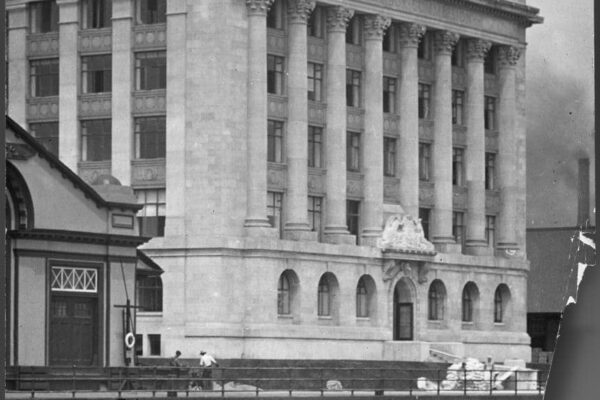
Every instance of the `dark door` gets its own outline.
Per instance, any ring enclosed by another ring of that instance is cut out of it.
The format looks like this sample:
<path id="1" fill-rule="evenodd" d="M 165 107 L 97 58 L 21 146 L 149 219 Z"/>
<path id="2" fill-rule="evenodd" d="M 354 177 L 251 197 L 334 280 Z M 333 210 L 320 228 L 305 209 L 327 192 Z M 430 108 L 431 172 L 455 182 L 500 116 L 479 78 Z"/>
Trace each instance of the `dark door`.
<path id="1" fill-rule="evenodd" d="M 394 340 L 413 340 L 413 303 L 394 303 Z"/>
<path id="2" fill-rule="evenodd" d="M 93 297 L 65 296 L 53 296 L 50 313 L 50 339 L 49 343 L 50 353 L 50 365 L 94 365 L 97 361 L 97 299 Z"/>

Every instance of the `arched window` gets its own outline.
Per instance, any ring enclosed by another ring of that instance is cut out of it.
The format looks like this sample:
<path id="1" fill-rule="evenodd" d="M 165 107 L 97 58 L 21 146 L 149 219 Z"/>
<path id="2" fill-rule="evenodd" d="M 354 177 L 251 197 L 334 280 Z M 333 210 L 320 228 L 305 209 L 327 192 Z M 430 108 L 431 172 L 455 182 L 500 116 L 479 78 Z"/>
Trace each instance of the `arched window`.
<path id="1" fill-rule="evenodd" d="M 466 286 L 463 291 L 462 298 L 462 322 L 473 322 L 473 300 L 470 292 Z"/>
<path id="2" fill-rule="evenodd" d="M 505 319 L 508 304 L 510 297 L 510 292 L 508 288 L 505 284 L 500 284 L 496 289 L 494 296 L 494 323 L 503 323 Z"/>
<path id="3" fill-rule="evenodd" d="M 429 290 L 428 299 L 429 306 L 428 313 L 429 320 L 443 320 L 444 316 L 444 308 L 445 292 L 445 288 L 443 284 L 440 280 L 434 280 L 431 285 Z"/>
<path id="4" fill-rule="evenodd" d="M 290 306 L 291 301 L 290 290 L 290 283 L 288 278 L 285 273 L 280 276 L 278 284 L 278 315 L 289 315 L 291 307 Z"/>
<path id="5" fill-rule="evenodd" d="M 363 276 L 359 280 L 356 291 L 356 317 L 369 317 L 369 300 L 366 282 Z"/>
<path id="6" fill-rule="evenodd" d="M 140 311 L 162 311 L 163 304 L 163 291 L 161 278 L 157 275 L 147 275 L 139 274 L 136 276 L 137 282 L 137 304 L 140 308 Z"/>
<path id="7" fill-rule="evenodd" d="M 319 282 L 318 291 L 318 316 L 331 316 L 331 309 L 330 305 L 331 301 L 330 285 L 326 276 L 322 276 Z"/>

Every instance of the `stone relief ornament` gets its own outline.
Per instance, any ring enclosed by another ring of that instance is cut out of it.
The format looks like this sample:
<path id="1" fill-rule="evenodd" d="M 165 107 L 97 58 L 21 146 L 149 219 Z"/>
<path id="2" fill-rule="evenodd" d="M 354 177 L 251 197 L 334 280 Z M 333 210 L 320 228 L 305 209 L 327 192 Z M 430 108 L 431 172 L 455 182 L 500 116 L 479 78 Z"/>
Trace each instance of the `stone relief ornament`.
<path id="1" fill-rule="evenodd" d="M 414 219 L 411 215 L 403 214 L 404 215 L 392 216 L 386 222 L 381 238 L 377 240 L 377 247 L 383 250 L 410 251 L 422 251 L 431 252 L 435 251 L 432 243 L 425 239 L 420 219 Z"/>

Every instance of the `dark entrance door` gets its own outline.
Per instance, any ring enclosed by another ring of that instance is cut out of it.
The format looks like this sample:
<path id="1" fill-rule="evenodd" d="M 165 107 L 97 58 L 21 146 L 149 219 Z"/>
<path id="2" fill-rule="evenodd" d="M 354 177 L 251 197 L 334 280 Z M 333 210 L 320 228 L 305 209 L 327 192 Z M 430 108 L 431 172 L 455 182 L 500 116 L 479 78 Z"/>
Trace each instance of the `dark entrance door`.
<path id="1" fill-rule="evenodd" d="M 98 325 L 97 316 L 97 297 L 71 296 L 53 296 L 51 301 L 50 320 L 50 365 L 94 365 L 97 361 L 97 329 Z"/>
<path id="2" fill-rule="evenodd" d="M 395 318 L 396 325 L 395 334 L 394 340 L 413 340 L 413 303 L 395 303 L 395 309 L 396 313 Z"/>

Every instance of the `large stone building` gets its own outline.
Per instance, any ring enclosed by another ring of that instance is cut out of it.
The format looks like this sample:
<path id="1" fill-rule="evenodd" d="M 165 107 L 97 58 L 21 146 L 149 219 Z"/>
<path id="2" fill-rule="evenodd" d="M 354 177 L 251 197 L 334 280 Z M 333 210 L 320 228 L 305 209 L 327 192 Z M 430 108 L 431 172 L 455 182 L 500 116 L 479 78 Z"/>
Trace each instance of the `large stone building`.
<path id="1" fill-rule="evenodd" d="M 222 358 L 339 358 L 422 360 L 440 352 L 481 357 L 530 359 L 529 337 L 526 333 L 526 288 L 528 269 L 525 248 L 525 30 L 542 19 L 524 1 L 488 0 L 326 0 L 317 2 L 302 0 L 63 0 L 35 2 L 8 0 L 8 113 L 31 131 L 87 182 L 108 173 L 134 188 L 143 209 L 138 213 L 142 232 L 154 236 L 144 249 L 165 271 L 161 279 L 138 278 L 138 354 L 165 356 L 179 349 L 190 355 L 206 347 Z M 376 246 L 387 217 L 398 214 L 421 218 L 424 235 L 436 246 L 433 252 L 398 245 L 390 250 Z"/>

